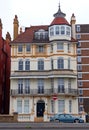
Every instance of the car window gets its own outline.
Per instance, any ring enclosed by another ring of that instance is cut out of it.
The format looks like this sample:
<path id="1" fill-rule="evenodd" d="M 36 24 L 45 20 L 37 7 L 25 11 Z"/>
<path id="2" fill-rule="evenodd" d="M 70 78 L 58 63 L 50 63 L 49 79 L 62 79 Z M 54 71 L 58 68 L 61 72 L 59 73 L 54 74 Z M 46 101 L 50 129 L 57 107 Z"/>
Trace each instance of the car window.
<path id="1" fill-rule="evenodd" d="M 65 117 L 68 118 L 72 118 L 72 116 L 68 114 L 66 114 Z"/>
<path id="2" fill-rule="evenodd" d="M 66 117 L 62 114 L 58 117 L 62 118 Z"/>
<path id="3" fill-rule="evenodd" d="M 59 115 L 58 114 L 53 116 L 56 118 L 58 118 Z"/>

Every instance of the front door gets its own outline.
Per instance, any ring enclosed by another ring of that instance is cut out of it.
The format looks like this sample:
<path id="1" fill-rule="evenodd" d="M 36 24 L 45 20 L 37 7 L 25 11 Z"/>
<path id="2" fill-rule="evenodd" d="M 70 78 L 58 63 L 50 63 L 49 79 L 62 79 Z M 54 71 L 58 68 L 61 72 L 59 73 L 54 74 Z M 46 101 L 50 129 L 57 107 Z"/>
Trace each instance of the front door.
<path id="1" fill-rule="evenodd" d="M 43 100 L 41 100 L 37 102 L 37 117 L 43 117 L 44 116 L 45 104 Z"/>

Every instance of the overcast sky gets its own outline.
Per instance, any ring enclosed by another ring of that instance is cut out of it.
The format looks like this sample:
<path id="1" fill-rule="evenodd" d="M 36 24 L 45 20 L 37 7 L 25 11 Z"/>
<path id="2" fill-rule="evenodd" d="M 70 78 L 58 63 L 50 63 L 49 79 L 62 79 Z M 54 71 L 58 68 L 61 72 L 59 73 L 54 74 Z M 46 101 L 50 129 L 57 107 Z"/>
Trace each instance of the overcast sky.
<path id="1" fill-rule="evenodd" d="M 61 2 L 60 3 L 61 9 L 63 13 L 66 13 L 66 18 L 70 23 L 70 19 L 73 12 L 74 13 L 76 17 L 76 23 L 79 24 L 89 24 L 89 0 L 5 0 L 0 0 L 0 17 L 2 21 L 3 27 L 3 36 L 4 38 L 7 32 L 7 31 L 11 34 L 11 38 L 13 34 L 13 20 L 15 15 L 17 15 L 18 16 L 19 24 L 20 27 L 29 27 L 31 25 L 48 25 L 52 22 L 53 18 L 53 14 L 57 12 L 59 4 L 59 1 Z"/>

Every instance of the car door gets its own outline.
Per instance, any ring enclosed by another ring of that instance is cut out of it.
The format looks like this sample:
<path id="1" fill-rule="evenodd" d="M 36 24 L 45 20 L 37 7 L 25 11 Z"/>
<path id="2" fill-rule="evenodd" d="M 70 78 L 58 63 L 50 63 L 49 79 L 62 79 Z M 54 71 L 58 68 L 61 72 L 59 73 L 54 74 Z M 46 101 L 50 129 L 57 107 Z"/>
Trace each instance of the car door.
<path id="1" fill-rule="evenodd" d="M 73 121 L 73 117 L 71 115 L 67 114 L 65 114 L 65 122 L 68 123 L 72 123 Z"/>
<path id="2" fill-rule="evenodd" d="M 58 117 L 60 122 L 64 122 L 65 123 L 66 122 L 65 118 L 65 114 L 60 114 L 59 117 Z"/>

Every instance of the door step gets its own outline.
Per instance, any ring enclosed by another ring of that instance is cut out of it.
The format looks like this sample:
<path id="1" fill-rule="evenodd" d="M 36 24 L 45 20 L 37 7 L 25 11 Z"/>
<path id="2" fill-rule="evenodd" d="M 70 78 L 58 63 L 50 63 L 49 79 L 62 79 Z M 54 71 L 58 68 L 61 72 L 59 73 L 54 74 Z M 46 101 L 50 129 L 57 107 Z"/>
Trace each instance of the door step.
<path id="1" fill-rule="evenodd" d="M 34 122 L 43 122 L 44 121 L 43 117 L 35 117 L 34 120 Z"/>

